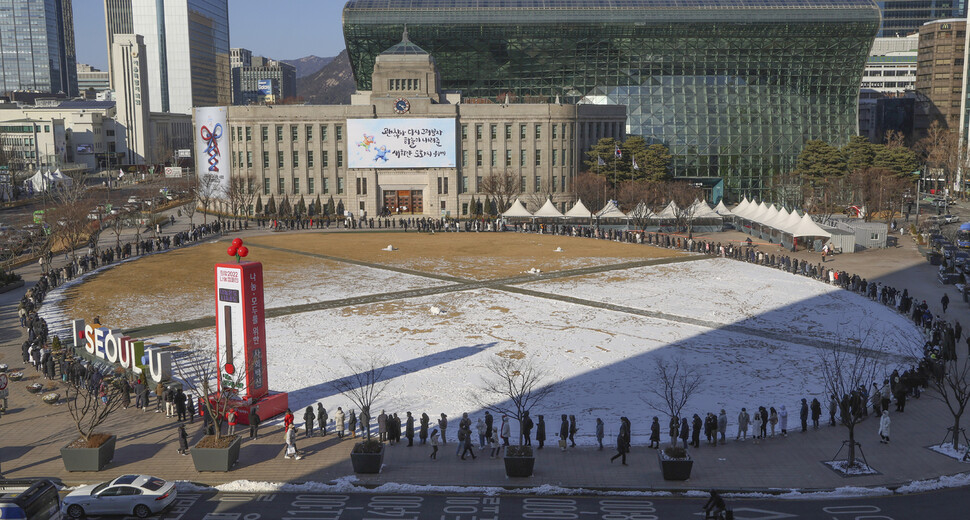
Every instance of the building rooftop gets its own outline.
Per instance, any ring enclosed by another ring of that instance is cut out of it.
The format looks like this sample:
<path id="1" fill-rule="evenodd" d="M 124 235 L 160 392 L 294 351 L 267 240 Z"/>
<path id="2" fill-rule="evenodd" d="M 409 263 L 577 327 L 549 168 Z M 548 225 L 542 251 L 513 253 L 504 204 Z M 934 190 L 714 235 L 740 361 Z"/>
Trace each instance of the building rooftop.
<path id="1" fill-rule="evenodd" d="M 405 27 L 401 42 L 380 53 L 383 55 L 428 55 L 428 53 L 413 43 L 408 38 L 407 28 Z"/>
<path id="2" fill-rule="evenodd" d="M 63 109 L 105 109 L 112 108 L 117 104 L 113 101 L 78 100 L 73 100 L 69 101 L 64 101 L 52 108 Z"/>
<path id="3" fill-rule="evenodd" d="M 497 9 L 538 10 L 576 10 L 671 9 L 793 9 L 816 8 L 849 8 L 868 7 L 875 4 L 870 0 L 348 0 L 345 9 L 376 10 L 400 9 L 413 10 L 486 10 Z"/>

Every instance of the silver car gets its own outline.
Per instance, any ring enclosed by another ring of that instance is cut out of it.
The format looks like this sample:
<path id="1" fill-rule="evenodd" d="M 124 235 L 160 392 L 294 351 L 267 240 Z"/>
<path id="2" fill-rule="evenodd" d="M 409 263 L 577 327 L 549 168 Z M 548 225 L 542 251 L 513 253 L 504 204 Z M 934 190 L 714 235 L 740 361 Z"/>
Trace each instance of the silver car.
<path id="1" fill-rule="evenodd" d="M 69 518 L 78 519 L 83 518 L 87 515 L 133 515 L 140 518 L 145 518 L 153 514 L 160 512 L 173 503 L 177 495 L 174 483 L 155 477 L 144 475 L 123 475 L 113 480 L 95 485 L 83 486 L 71 492 L 62 500 L 62 510 Z"/>

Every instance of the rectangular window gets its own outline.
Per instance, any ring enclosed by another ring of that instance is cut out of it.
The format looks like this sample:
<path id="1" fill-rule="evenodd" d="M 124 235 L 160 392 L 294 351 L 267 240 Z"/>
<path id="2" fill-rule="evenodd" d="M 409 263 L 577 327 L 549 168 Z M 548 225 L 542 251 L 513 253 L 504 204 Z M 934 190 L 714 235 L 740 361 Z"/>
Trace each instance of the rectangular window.
<path id="1" fill-rule="evenodd" d="M 247 126 L 245 129 L 246 140 L 247 142 L 251 140 L 252 136 L 252 128 Z"/>
<path id="2" fill-rule="evenodd" d="M 524 193 L 526 190 L 526 176 L 521 176 L 520 179 L 520 191 Z"/>
<path id="3" fill-rule="evenodd" d="M 468 158 L 468 154 L 467 150 L 462 150 L 462 158 L 461 163 L 462 167 L 466 167 L 467 166 Z"/>
<path id="4" fill-rule="evenodd" d="M 308 180 L 308 194 L 313 195 L 315 191 L 315 180 L 313 177 L 309 177 Z"/>
<path id="5" fill-rule="evenodd" d="M 343 151 L 338 150 L 336 153 L 336 166 L 339 168 L 343 167 Z"/>
<path id="6" fill-rule="evenodd" d="M 483 125 L 481 124 L 476 124 L 475 129 L 475 134 L 476 140 L 481 140 L 482 138 L 483 129 Z"/>
<path id="7" fill-rule="evenodd" d="M 263 168 L 269 168 L 270 166 L 269 152 L 268 151 L 264 151 L 262 152 L 263 160 Z"/>
<path id="8" fill-rule="evenodd" d="M 363 195 L 367 195 L 367 180 L 366 178 L 362 178 L 362 193 Z"/>
<path id="9" fill-rule="evenodd" d="M 278 179 L 278 194 L 285 194 L 285 179 L 281 177 L 281 178 Z"/>
<path id="10" fill-rule="evenodd" d="M 541 139 L 542 127 L 542 125 L 537 123 L 536 125 L 535 123 L 535 139 Z"/>
<path id="11" fill-rule="evenodd" d="M 261 139 L 263 142 L 268 141 L 268 128 L 266 125 L 262 125 L 261 128 Z"/>
<path id="12" fill-rule="evenodd" d="M 468 208 L 469 204 L 467 203 L 463 203 L 462 206 L 462 215 L 467 215 L 468 213 Z"/>
<path id="13" fill-rule="evenodd" d="M 462 124 L 461 127 L 461 139 L 463 140 L 467 140 L 467 124 Z"/>
<path id="14" fill-rule="evenodd" d="M 313 129 L 313 125 L 306 125 L 305 131 L 306 133 L 306 141 L 312 141 Z"/>
<path id="15" fill-rule="evenodd" d="M 290 132 L 291 130 L 291 141 L 295 143 L 298 139 L 298 126 L 296 125 L 291 125 Z"/>
<path id="16" fill-rule="evenodd" d="M 356 195 L 361 195 L 361 183 L 362 179 L 361 178 L 357 178 L 356 181 Z"/>
<path id="17" fill-rule="evenodd" d="M 535 165 L 537 166 L 541 166 L 541 150 L 536 149 L 535 154 Z"/>
<path id="18" fill-rule="evenodd" d="M 561 177 L 561 183 L 562 191 L 564 192 L 568 191 L 567 188 L 566 180 L 566 176 L 564 175 L 562 176 Z"/>
<path id="19" fill-rule="evenodd" d="M 462 193 L 466 193 L 469 191 L 468 178 L 467 176 L 463 176 L 462 179 L 460 192 Z"/>
<path id="20" fill-rule="evenodd" d="M 520 149 L 520 167 L 525 167 L 526 165 L 526 157 L 527 159 L 526 150 L 524 149 Z"/>
<path id="21" fill-rule="evenodd" d="M 494 167 L 497 163 L 497 150 L 491 150 L 490 155 L 490 166 Z"/>
<path id="22" fill-rule="evenodd" d="M 270 179 L 268 178 L 264 178 L 263 189 L 263 194 L 266 195 L 270 195 L 270 188 L 271 190 L 270 183 Z"/>
<path id="23" fill-rule="evenodd" d="M 483 151 L 481 150 L 476 150 L 476 166 L 480 167 L 483 166 Z"/>
<path id="24" fill-rule="evenodd" d="M 247 150 L 246 154 L 247 164 L 247 168 L 252 168 L 253 164 L 253 152 Z"/>
<path id="25" fill-rule="evenodd" d="M 497 125 L 495 124 L 491 124 L 490 127 L 490 139 L 494 141 L 495 140 L 497 139 Z"/>
<path id="26" fill-rule="evenodd" d="M 320 125 L 320 129 L 321 141 L 327 141 L 328 137 L 328 125 L 322 124 L 324 125 Z"/>
<path id="27" fill-rule="evenodd" d="M 449 190 L 449 181 L 447 177 L 443 178 L 444 181 L 443 186 L 443 192 L 444 194 L 448 194 Z"/>
<path id="28" fill-rule="evenodd" d="M 525 140 L 526 138 L 526 131 L 527 125 L 525 124 L 520 124 L 520 129 L 519 136 L 520 140 Z"/>
<path id="29" fill-rule="evenodd" d="M 438 176 L 437 181 L 437 194 L 440 195 L 442 194 L 443 182 L 442 178 Z"/>
<path id="30" fill-rule="evenodd" d="M 337 181 L 337 193 L 339 194 L 343 194 L 344 192 L 344 178 L 338 176 Z"/>
<path id="31" fill-rule="evenodd" d="M 314 166 L 314 151 L 308 149 L 307 154 L 307 167 L 309 168 L 313 168 Z"/>
<path id="32" fill-rule="evenodd" d="M 539 193 L 540 192 L 542 191 L 541 186 L 541 177 L 537 175 L 537 176 L 534 177 L 535 188 L 535 192 Z"/>
<path id="33" fill-rule="evenodd" d="M 557 166 L 557 150 L 553 149 L 551 154 L 552 166 Z"/>
<path id="34" fill-rule="evenodd" d="M 282 125 L 276 125 L 276 138 L 278 142 L 283 140 L 283 129 Z"/>
<path id="35" fill-rule="evenodd" d="M 277 154 L 277 158 L 278 168 L 284 168 L 284 152 L 282 151 L 278 151 Z"/>
<path id="36" fill-rule="evenodd" d="M 566 164 L 566 149 L 562 149 L 561 152 L 561 163 L 564 167 Z"/>
<path id="37" fill-rule="evenodd" d="M 342 129 L 343 131 L 342 125 L 335 125 L 335 137 L 336 141 L 342 141 L 342 133 L 343 135 Z"/>
<path id="38" fill-rule="evenodd" d="M 240 151 L 237 153 L 238 159 L 237 165 L 238 164 L 240 168 L 243 167 L 243 153 L 244 152 Z"/>
<path id="39" fill-rule="evenodd" d="M 552 123 L 551 128 L 551 138 L 553 139 L 557 139 L 558 137 L 557 133 L 558 125 Z"/>
<path id="40" fill-rule="evenodd" d="M 510 124 L 505 124 L 505 139 L 507 140 L 511 140 L 512 136 L 512 125 Z"/>
<path id="41" fill-rule="evenodd" d="M 506 150 L 505 165 L 505 166 L 509 167 L 512 166 L 512 151 L 510 150 Z"/>
<path id="42" fill-rule="evenodd" d="M 552 193 L 557 191 L 558 183 L 558 179 L 556 176 L 552 176 L 551 179 L 551 189 Z"/>
<path id="43" fill-rule="evenodd" d="M 295 150 L 293 151 L 292 152 L 292 168 L 297 168 L 299 165 L 299 152 Z"/>
<path id="44" fill-rule="evenodd" d="M 295 194 L 299 194 L 300 192 L 299 178 L 293 178 L 293 193 Z"/>
<path id="45" fill-rule="evenodd" d="M 322 154 L 321 158 L 322 162 L 322 167 L 326 168 L 327 167 L 329 166 L 329 156 L 328 151 L 325 150 L 321 152 Z"/>
<path id="46" fill-rule="evenodd" d="M 476 191 L 478 191 L 481 189 L 482 181 L 482 176 L 477 176 L 476 179 Z"/>
<path id="47" fill-rule="evenodd" d="M 325 177 L 322 179 L 322 183 L 323 193 L 325 194 L 329 194 L 330 190 L 329 181 L 329 179 Z"/>

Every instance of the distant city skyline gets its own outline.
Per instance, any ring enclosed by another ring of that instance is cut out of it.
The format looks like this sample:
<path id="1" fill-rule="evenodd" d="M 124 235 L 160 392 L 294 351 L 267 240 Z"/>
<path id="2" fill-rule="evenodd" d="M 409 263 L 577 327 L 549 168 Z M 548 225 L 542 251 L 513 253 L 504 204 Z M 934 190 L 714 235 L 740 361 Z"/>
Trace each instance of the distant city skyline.
<path id="1" fill-rule="evenodd" d="M 250 49 L 255 54 L 278 59 L 294 59 L 309 55 L 334 56 L 340 53 L 345 46 L 341 24 L 341 13 L 345 2 L 341 0 L 287 0 L 274 4 L 269 10 L 266 3 L 253 0 L 230 0 L 230 46 Z M 86 0 L 73 3 L 77 62 L 88 64 L 102 70 L 107 70 L 108 64 L 103 1 Z"/>

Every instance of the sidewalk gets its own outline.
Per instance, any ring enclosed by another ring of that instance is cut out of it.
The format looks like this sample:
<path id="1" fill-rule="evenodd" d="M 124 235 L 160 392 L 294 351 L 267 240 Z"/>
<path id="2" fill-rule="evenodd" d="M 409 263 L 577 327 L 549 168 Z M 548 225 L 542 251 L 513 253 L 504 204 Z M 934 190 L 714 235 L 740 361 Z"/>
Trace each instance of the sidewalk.
<path id="1" fill-rule="evenodd" d="M 359 477 L 365 485 L 389 482 L 436 485 L 535 487 L 545 484 L 568 487 L 624 489 L 747 489 L 790 488 L 811 489 L 850 486 L 893 486 L 911 481 L 970 471 L 970 466 L 930 451 L 925 447 L 940 442 L 952 419 L 946 407 L 924 392 L 922 399 L 908 401 L 905 414 L 892 414 L 892 444 L 878 444 L 878 419 L 872 416 L 857 428 L 856 436 L 870 465 L 881 474 L 845 479 L 821 463 L 834 457 L 847 433 L 844 428 L 825 426 L 802 434 L 796 426 L 786 438 L 774 438 L 758 444 L 733 441 L 737 418 L 729 418 L 727 445 L 690 450 L 695 462 L 691 480 L 683 483 L 663 481 L 654 450 L 634 445 L 626 467 L 608 460 L 615 453 L 608 438 L 605 451 L 583 447 L 560 452 L 550 429 L 550 445 L 538 452 L 534 477 L 508 480 L 501 460 L 490 460 L 476 449 L 477 460 L 460 461 L 454 454 L 454 442 L 441 446 L 437 461 L 429 460 L 430 446 L 387 447 L 383 474 Z M 126 473 L 148 473 L 169 479 L 215 484 L 238 480 L 269 481 L 327 481 L 353 474 L 349 458 L 354 439 L 338 440 L 334 434 L 296 441 L 305 458 L 299 461 L 282 459 L 283 434 L 276 421 L 261 429 L 259 440 L 244 440 L 238 466 L 229 473 L 196 473 L 190 457 L 177 455 L 176 423 L 162 414 L 131 409 L 119 411 L 102 429 L 119 435 L 114 461 L 100 473 L 69 473 L 64 470 L 58 450 L 77 436 L 66 405 L 48 406 L 24 390 L 28 383 L 43 380 L 32 368 L 26 368 L 27 381 L 10 384 L 10 412 L 0 419 L 0 461 L 5 478 L 49 476 L 71 485 L 108 479 Z M 942 288 L 935 280 L 935 269 L 920 258 L 908 237 L 903 237 L 899 249 L 840 255 L 826 264 L 904 288 L 937 309 L 943 289 L 949 291 L 953 302 L 948 315 L 966 314 L 966 304 L 954 297 L 955 290 Z M 0 363 L 10 364 L 12 371 L 23 370 L 19 348 L 21 331 L 16 317 L 16 302 L 36 280 L 40 270 L 37 265 L 18 270 L 28 282 L 25 287 L 0 296 Z M 191 445 L 201 437 L 201 420 L 187 426 Z M 631 417 L 633 430 L 642 432 L 649 428 L 648 417 Z M 188 228 L 188 219 L 183 217 L 166 234 Z M 227 232 L 228 236 L 246 236 L 268 232 L 251 229 L 247 232 Z M 114 236 L 102 237 L 103 245 L 114 245 Z M 731 239 L 727 233 L 717 235 L 720 241 Z M 791 427 L 798 423 L 796 412 L 791 419 Z M 895 279 L 902 272 L 907 279 Z"/>

